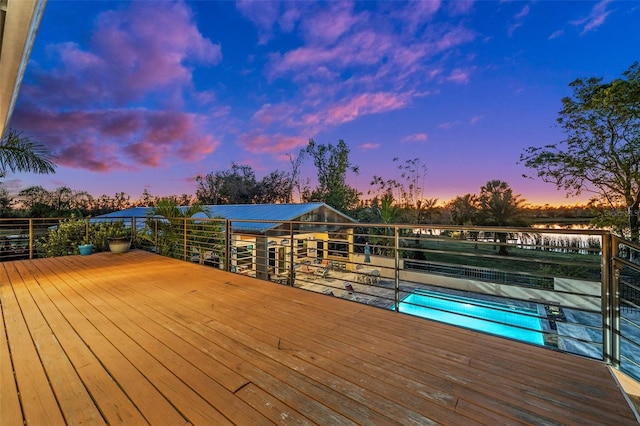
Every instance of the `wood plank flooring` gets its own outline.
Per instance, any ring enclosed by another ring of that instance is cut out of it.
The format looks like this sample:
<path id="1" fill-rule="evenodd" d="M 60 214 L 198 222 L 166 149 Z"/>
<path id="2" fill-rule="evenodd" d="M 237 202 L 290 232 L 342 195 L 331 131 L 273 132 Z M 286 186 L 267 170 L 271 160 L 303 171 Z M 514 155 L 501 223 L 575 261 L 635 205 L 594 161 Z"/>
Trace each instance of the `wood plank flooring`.
<path id="1" fill-rule="evenodd" d="M 617 425 L 638 424 L 633 412 L 608 367 L 602 363 L 399 314 L 389 311 L 138 251 L 118 255 L 110 253 L 0 263 L 0 425 L 125 424 L 181 425 L 268 424 L 301 425 L 411 425 L 532 424 Z"/>

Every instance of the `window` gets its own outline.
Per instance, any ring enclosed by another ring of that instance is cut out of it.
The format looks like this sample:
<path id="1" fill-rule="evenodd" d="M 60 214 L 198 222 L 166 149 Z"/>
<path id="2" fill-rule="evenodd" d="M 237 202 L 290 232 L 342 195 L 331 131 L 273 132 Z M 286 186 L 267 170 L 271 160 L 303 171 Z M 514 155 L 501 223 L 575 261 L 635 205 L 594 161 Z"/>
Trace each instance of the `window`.
<path id="1" fill-rule="evenodd" d="M 297 243 L 296 250 L 297 257 L 307 257 L 308 253 L 308 244 L 307 240 L 301 239 L 297 239 L 296 242 Z"/>

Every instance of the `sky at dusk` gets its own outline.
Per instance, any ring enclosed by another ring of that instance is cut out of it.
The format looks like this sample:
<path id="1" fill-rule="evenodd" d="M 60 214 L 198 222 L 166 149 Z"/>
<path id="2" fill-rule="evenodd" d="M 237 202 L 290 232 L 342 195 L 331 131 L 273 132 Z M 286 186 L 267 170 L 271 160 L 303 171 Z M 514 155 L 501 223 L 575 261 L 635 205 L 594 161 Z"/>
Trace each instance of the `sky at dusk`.
<path id="1" fill-rule="evenodd" d="M 417 157 L 427 168 L 424 197 L 446 201 L 457 195 L 476 192 L 489 179 L 505 180 L 530 203 L 570 204 L 580 199 L 568 199 L 551 184 L 523 178 L 522 173 L 536 174 L 517 163 L 524 148 L 559 142 L 564 137 L 555 124 L 562 97 L 570 95 L 569 83 L 579 77 L 618 78 L 640 55 L 640 2 L 630 1 L 484 1 L 356 2 L 72 1 L 48 0 L 10 127 L 47 145 L 57 155 L 56 175 L 9 174 L 4 182 L 12 194 L 32 184 L 51 190 L 64 185 L 96 196 L 124 191 L 137 199 L 146 188 L 154 195 L 196 193 L 196 176 L 230 168 L 231 162 L 251 165 L 259 179 L 276 169 L 290 171 L 289 153 L 295 155 L 312 138 L 319 144 L 336 144 L 341 138 L 349 145 L 351 162 L 359 167 L 361 173 L 349 176 L 349 183 L 365 193 L 374 174 L 385 179 L 397 178 L 397 164 Z M 304 174 L 311 175 L 314 169 L 311 161 L 304 163 Z"/>

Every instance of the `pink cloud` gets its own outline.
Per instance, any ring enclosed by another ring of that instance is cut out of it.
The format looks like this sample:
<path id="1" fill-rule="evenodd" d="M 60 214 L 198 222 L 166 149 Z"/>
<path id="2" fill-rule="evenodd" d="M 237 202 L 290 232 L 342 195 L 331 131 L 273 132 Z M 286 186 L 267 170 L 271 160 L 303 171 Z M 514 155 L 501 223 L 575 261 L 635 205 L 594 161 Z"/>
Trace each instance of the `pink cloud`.
<path id="1" fill-rule="evenodd" d="M 299 76 L 306 79 L 317 76 L 319 67 L 322 71 L 323 65 L 330 65 L 329 69 L 338 70 L 358 65 L 373 65 L 379 63 L 381 59 L 392 52 L 392 42 L 383 34 L 379 34 L 372 31 L 362 31 L 350 37 L 347 41 L 328 48 L 324 46 L 312 45 L 299 48 L 288 52 L 283 55 L 272 55 L 271 76 L 275 77 L 292 73 L 307 73 Z M 333 78 L 335 74 L 324 72 L 327 76 Z"/>
<path id="2" fill-rule="evenodd" d="M 280 2 L 244 0 L 239 0 L 235 2 L 237 10 L 253 23 L 257 27 L 258 33 L 258 44 L 263 45 L 268 43 L 272 38 L 277 27 L 284 32 L 288 32 L 292 31 L 303 13 L 300 9 L 307 9 L 312 3 L 300 2 L 292 2 L 288 3 Z"/>
<path id="3" fill-rule="evenodd" d="M 459 68 L 455 68 L 446 79 L 449 81 L 460 84 L 465 84 L 469 82 L 470 75 L 468 71 L 463 70 Z"/>
<path id="4" fill-rule="evenodd" d="M 254 154 L 272 154 L 276 155 L 296 150 L 306 145 L 309 139 L 301 136 L 289 136 L 278 133 L 269 135 L 260 130 L 254 130 L 240 136 L 239 143 L 244 149 Z"/>
<path id="5" fill-rule="evenodd" d="M 455 16 L 468 14 L 472 9 L 475 2 L 474 0 L 459 0 L 453 1 L 448 3 L 448 8 L 450 16 Z"/>
<path id="6" fill-rule="evenodd" d="M 565 32 L 562 30 L 555 30 L 548 38 L 548 40 L 551 40 L 561 36 Z"/>
<path id="7" fill-rule="evenodd" d="M 371 143 L 364 143 L 359 145 L 359 148 L 363 150 L 374 150 L 379 148 L 381 144 L 377 143 L 373 143 L 369 142 Z"/>
<path id="8" fill-rule="evenodd" d="M 353 4 L 346 2 L 333 2 L 328 5 L 329 7 L 312 15 L 304 21 L 302 25 L 305 39 L 311 44 L 316 45 L 330 45 L 337 41 L 340 37 L 347 33 L 355 26 L 362 22 L 366 22 L 366 17 L 364 14 L 358 15 L 353 15 Z"/>
<path id="9" fill-rule="evenodd" d="M 474 40 L 477 35 L 472 31 L 463 27 L 457 27 L 447 31 L 442 35 L 436 36 L 435 38 L 434 44 L 436 52 L 435 53 L 444 51 Z"/>
<path id="10" fill-rule="evenodd" d="M 262 126 L 269 126 L 277 123 L 280 124 L 293 125 L 293 116 L 299 112 L 291 105 L 282 103 L 277 105 L 267 104 L 263 105 L 259 110 L 255 112 L 252 118 L 252 121 L 256 122 Z"/>
<path id="11" fill-rule="evenodd" d="M 407 4 L 407 7 L 395 14 L 401 21 L 408 32 L 413 34 L 426 23 L 430 21 L 433 16 L 437 13 L 441 6 L 441 0 L 433 0 L 431 1 L 412 1 Z"/>
<path id="12" fill-rule="evenodd" d="M 401 139 L 401 142 L 424 142 L 428 140 L 428 135 L 425 133 L 415 133 L 417 134 L 408 135 Z"/>
<path id="13" fill-rule="evenodd" d="M 590 13 L 587 17 L 577 20 L 571 22 L 571 24 L 575 26 L 582 27 L 581 36 L 588 32 L 591 31 L 604 24 L 605 20 L 609 16 L 611 12 L 606 9 L 611 0 L 603 0 L 598 3 L 594 5 Z"/>
<path id="14" fill-rule="evenodd" d="M 452 122 L 445 122 L 438 125 L 438 128 L 446 130 L 453 128 L 459 125 L 460 123 L 460 121 L 454 121 Z"/>
<path id="15" fill-rule="evenodd" d="M 71 42 L 48 46 L 48 51 L 56 61 L 52 69 L 32 67 L 30 79 L 24 83 L 20 101 L 13 118 L 13 125 L 28 131 L 58 154 L 58 163 L 70 167 L 101 171 L 164 166 L 171 160 L 194 161 L 214 151 L 220 142 L 206 130 L 210 116 L 175 111 L 187 96 L 210 103 L 216 99 L 211 92 L 196 93 L 193 89 L 191 64 L 213 65 L 222 59 L 220 47 L 202 36 L 196 26 L 191 10 L 182 2 L 132 2 L 128 8 L 105 11 L 98 16 L 87 48 Z M 149 110 L 143 106 L 149 99 L 172 109 Z"/>
<path id="16" fill-rule="evenodd" d="M 525 5 L 521 10 L 521 11 L 514 16 L 514 19 L 518 20 L 523 18 L 527 16 L 528 15 L 530 11 L 530 7 L 529 5 Z"/>
<path id="17" fill-rule="evenodd" d="M 326 122 L 332 124 L 340 124 L 351 121 L 360 116 L 384 112 L 401 108 L 405 106 L 410 102 L 410 94 L 380 93 L 367 93 L 356 96 L 350 100 L 330 108 L 328 112 Z"/>
<path id="18" fill-rule="evenodd" d="M 187 113 L 177 112 L 149 111 L 142 109 L 126 110 L 79 111 L 53 112 L 33 107 L 24 110 L 18 110 L 13 121 L 18 128 L 29 128 L 30 135 L 46 144 L 57 156 L 56 163 L 65 166 L 95 171 L 132 170 L 148 167 L 166 166 L 170 161 L 193 161 L 211 153 L 219 146 L 219 141 L 204 130 L 205 117 Z"/>
<path id="19" fill-rule="evenodd" d="M 486 117 L 484 115 L 480 115 L 478 116 L 473 116 L 470 120 L 469 122 L 472 126 Z"/>
<path id="20" fill-rule="evenodd" d="M 248 151 L 255 154 L 261 153 L 280 154 L 294 150 L 304 146 L 308 143 L 308 138 L 297 136 L 291 136 L 280 134 L 268 135 L 257 130 L 252 132 L 241 135 L 239 140 L 242 147 Z"/>
<path id="21" fill-rule="evenodd" d="M 28 93 L 38 97 L 38 101 L 58 106 L 74 107 L 108 103 L 126 105 L 143 100 L 150 95 L 162 93 L 162 98 L 175 100 L 181 99 L 183 91 L 192 87 L 191 70 L 187 64 L 192 63 L 211 65 L 218 63 L 222 57 L 220 47 L 202 36 L 195 25 L 191 11 L 184 3 L 154 2 L 133 2 L 128 9 L 109 10 L 99 15 L 87 48 L 74 43 L 62 43 L 49 46 L 47 51 L 59 61 L 54 69 L 37 69 L 33 74 L 34 85 Z"/>

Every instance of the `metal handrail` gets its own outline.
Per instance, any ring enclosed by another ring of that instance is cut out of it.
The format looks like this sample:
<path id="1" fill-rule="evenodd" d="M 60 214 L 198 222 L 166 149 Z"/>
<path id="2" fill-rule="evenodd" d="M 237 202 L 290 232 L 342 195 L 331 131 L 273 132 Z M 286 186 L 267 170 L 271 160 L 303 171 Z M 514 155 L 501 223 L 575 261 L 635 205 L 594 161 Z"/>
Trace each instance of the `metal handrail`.
<path id="1" fill-rule="evenodd" d="M 626 241 L 604 230 L 568 230 L 437 225 L 371 224 L 257 220 L 230 220 L 211 218 L 186 218 L 172 219 L 173 224 L 162 218 L 152 217 L 116 218 L 130 228 L 134 247 L 192 262 L 196 261 L 227 271 L 252 274 L 260 278 L 321 293 L 327 293 L 398 311 L 407 295 L 418 289 L 435 288 L 447 292 L 471 291 L 485 299 L 537 307 L 547 327 L 542 331 L 546 345 L 552 346 L 557 339 L 554 349 L 577 353 L 570 348 L 582 344 L 590 350 L 580 355 L 597 357 L 640 381 L 640 337 L 640 285 L 629 280 L 637 278 L 640 284 L 640 245 Z M 43 242 L 69 218 L 28 218 L 24 219 L 0 219 L 0 261 L 44 256 Z M 95 225 L 113 220 L 102 218 L 71 219 L 81 222 L 82 235 L 74 235 L 79 239 L 90 240 Z M 601 341 L 563 334 L 563 329 L 580 325 L 589 334 L 601 327 Z M 252 234 L 237 232 L 238 226 L 254 223 L 263 231 Z M 578 316 L 601 317 L 601 325 L 579 323 Z M 361 269 L 370 269 L 373 264 L 379 273 L 361 282 Z M 437 266 L 413 271 L 405 262 Z M 364 256 L 364 243 L 369 242 L 371 263 Z M 530 281 L 518 283 L 520 275 Z M 468 271 L 482 271 L 479 277 Z M 74 247 L 69 247 L 64 254 L 73 252 Z M 500 254 L 500 248 L 506 248 L 508 253 Z M 537 287 L 536 280 L 545 284 Z"/>

